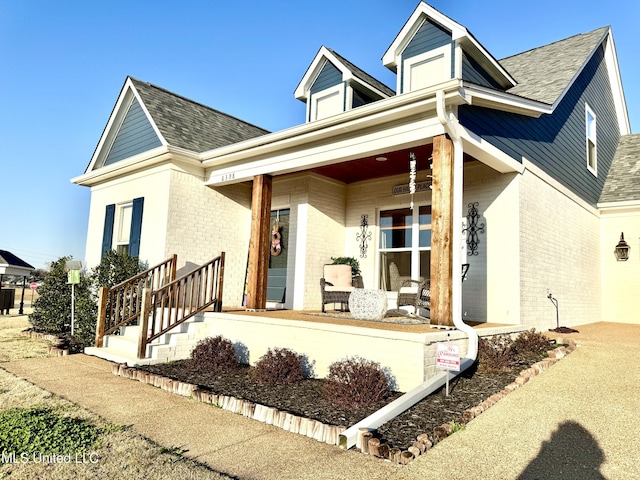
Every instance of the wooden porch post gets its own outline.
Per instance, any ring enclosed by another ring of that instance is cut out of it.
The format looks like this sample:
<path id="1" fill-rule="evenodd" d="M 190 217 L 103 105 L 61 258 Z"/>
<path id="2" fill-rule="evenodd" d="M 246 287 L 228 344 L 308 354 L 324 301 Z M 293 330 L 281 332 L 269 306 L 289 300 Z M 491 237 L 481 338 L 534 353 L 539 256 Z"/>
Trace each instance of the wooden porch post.
<path id="1" fill-rule="evenodd" d="M 434 137 L 433 145 L 432 220 L 432 241 L 430 274 L 431 278 L 431 288 L 430 323 L 434 325 L 447 326 L 453 326 L 452 290 L 453 236 L 453 177 L 454 173 L 453 164 L 454 149 L 451 139 L 445 135 Z"/>
<path id="2" fill-rule="evenodd" d="M 106 306 L 108 291 L 108 287 L 100 286 L 98 292 L 99 293 L 98 300 L 98 312 L 96 329 L 95 344 L 96 347 L 101 348 L 103 347 L 103 341 L 105 328 L 106 314 Z"/>
<path id="3" fill-rule="evenodd" d="M 251 234 L 249 250 L 249 260 L 247 294 L 247 301 L 246 308 L 250 310 L 262 310 L 266 308 L 266 299 L 269 253 L 270 221 L 272 186 L 272 178 L 267 175 L 256 175 L 253 180 L 252 201 Z"/>

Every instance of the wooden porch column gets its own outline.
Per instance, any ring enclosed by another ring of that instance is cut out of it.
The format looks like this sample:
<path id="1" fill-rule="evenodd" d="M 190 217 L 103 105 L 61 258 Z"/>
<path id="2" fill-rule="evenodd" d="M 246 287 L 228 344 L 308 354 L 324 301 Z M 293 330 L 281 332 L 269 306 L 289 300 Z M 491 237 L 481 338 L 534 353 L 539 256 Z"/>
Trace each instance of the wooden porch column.
<path id="1" fill-rule="evenodd" d="M 272 189 L 272 178 L 267 175 L 256 175 L 253 180 L 251 215 L 251 233 L 249 249 L 249 260 L 247 294 L 247 301 L 246 308 L 252 310 L 264 310 L 266 306 L 266 299 L 269 255 L 270 220 Z"/>
<path id="2" fill-rule="evenodd" d="M 430 322 L 432 325 L 453 326 L 452 284 L 453 242 L 453 179 L 454 171 L 453 167 L 454 153 L 453 143 L 447 135 L 440 135 L 433 139 L 432 227 L 431 264 L 430 270 L 431 286 Z"/>

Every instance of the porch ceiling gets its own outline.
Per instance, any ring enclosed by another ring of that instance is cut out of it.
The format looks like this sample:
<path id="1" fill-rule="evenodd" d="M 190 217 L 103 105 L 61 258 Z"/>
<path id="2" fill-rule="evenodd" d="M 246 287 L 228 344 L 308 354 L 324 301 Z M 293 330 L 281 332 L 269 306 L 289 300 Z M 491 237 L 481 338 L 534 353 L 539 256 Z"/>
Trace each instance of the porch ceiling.
<path id="1" fill-rule="evenodd" d="M 429 160 L 433 151 L 433 144 L 428 144 L 396 151 L 382 153 L 349 161 L 336 163 L 310 169 L 308 171 L 348 184 L 368 180 L 404 174 L 409 174 L 409 154 L 413 151 L 417 160 L 417 170 L 428 170 Z M 475 160 L 465 153 L 464 162 Z M 384 157 L 388 160 L 382 161 L 375 160 L 379 157 Z"/>

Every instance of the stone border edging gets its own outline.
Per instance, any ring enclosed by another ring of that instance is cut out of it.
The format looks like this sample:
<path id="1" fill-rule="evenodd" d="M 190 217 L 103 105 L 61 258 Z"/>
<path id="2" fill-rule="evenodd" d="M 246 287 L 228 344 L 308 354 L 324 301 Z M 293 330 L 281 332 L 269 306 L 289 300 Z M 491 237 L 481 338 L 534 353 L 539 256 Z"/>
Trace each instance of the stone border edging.
<path id="1" fill-rule="evenodd" d="M 283 429 L 287 431 L 305 436 L 330 445 L 339 445 L 339 434 L 347 427 L 328 425 L 318 421 L 294 415 L 290 413 L 230 396 L 216 394 L 207 390 L 200 388 L 196 385 L 175 380 L 122 364 L 113 364 L 112 373 L 116 375 L 160 388 L 167 392 L 195 399 L 198 402 L 211 404 L 228 411 Z"/>
<path id="2" fill-rule="evenodd" d="M 223 409 L 282 429 L 289 432 L 303 435 L 323 443 L 339 446 L 339 436 L 347 427 L 328 425 L 318 421 L 294 415 L 284 411 L 225 395 L 219 395 L 193 384 L 178 381 L 122 364 L 113 363 L 112 370 L 114 375 L 138 381 L 159 388 L 170 393 L 192 398 L 201 403 L 207 403 Z M 501 391 L 488 398 L 475 407 L 465 410 L 463 418 L 466 424 L 494 405 L 508 394 L 524 385 L 532 378 L 547 370 L 565 356 L 575 350 L 576 346 L 574 340 L 557 338 L 556 342 L 563 345 L 547 352 L 548 357 L 523 370 L 515 380 Z M 368 429 L 361 429 L 355 445 L 362 453 L 377 457 L 398 464 L 405 465 L 434 447 L 427 434 L 418 435 L 415 442 L 405 450 L 391 448 L 373 435 Z M 444 424 L 434 429 L 434 435 L 439 442 L 453 433 L 453 425 Z"/>
<path id="3" fill-rule="evenodd" d="M 39 340 L 43 340 L 47 341 L 51 343 L 48 348 L 48 354 L 55 356 L 69 356 L 69 349 L 65 348 L 60 348 L 60 346 L 63 342 L 57 335 L 38 332 L 29 329 L 21 331 L 22 335 L 35 339 Z"/>

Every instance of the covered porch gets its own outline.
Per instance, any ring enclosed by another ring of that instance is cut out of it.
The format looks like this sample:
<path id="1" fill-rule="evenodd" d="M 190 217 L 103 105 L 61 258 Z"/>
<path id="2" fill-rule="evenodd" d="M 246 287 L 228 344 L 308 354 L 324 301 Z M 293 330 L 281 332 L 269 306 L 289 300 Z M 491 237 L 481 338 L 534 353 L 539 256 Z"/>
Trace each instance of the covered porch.
<path id="1" fill-rule="evenodd" d="M 390 270 L 393 263 L 401 277 L 431 279 L 431 324 L 452 327 L 454 317 L 463 318 L 461 266 L 466 262 L 463 235 L 466 207 L 463 188 L 465 168 L 479 165 L 498 174 L 521 172 L 522 166 L 502 153 L 472 137 L 455 119 L 454 112 L 462 101 L 456 89 L 447 90 L 426 90 L 406 95 L 425 97 L 420 110 L 394 99 L 386 102 L 384 111 L 374 118 L 368 112 L 380 107 L 375 104 L 278 133 L 279 139 L 269 142 L 264 139 L 252 149 L 248 141 L 235 151 L 219 152 L 203 161 L 212 188 L 238 183 L 251 183 L 251 231 L 245 305 L 248 310 L 262 311 L 267 308 L 267 287 L 269 274 L 272 212 L 278 209 L 292 207 L 292 222 L 297 221 L 295 236 L 288 251 L 286 308 L 298 310 L 313 309 L 319 301 L 318 281 L 323 275 L 323 267 L 333 257 L 349 256 L 358 258 L 362 266 L 365 287 L 387 291 L 392 301 L 394 293 Z M 285 184 L 295 185 L 308 179 L 316 183 L 307 190 L 308 197 L 296 205 Z M 378 187 L 385 190 L 372 193 Z"/>

